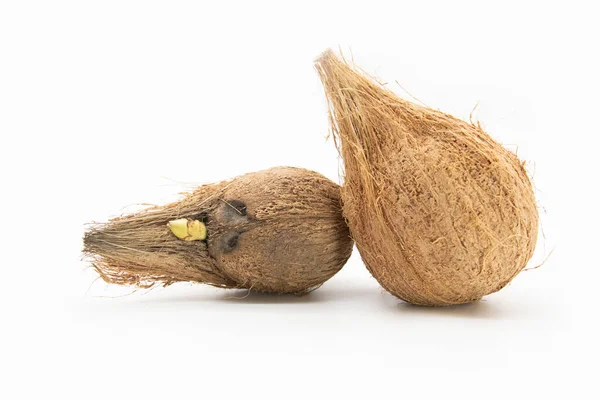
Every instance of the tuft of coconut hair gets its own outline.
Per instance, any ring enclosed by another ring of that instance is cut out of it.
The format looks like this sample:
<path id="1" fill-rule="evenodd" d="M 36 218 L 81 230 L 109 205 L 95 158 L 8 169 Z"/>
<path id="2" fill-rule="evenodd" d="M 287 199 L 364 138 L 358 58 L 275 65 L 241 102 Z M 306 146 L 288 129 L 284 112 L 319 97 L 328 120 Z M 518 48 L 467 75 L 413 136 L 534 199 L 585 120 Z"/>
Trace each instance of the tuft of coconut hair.
<path id="1" fill-rule="evenodd" d="M 84 234 L 84 254 L 102 279 L 108 283 L 122 285 L 132 285 L 143 288 L 148 288 L 158 284 L 165 286 L 184 281 L 197 282 L 224 288 L 236 288 L 237 284 L 222 273 L 209 255 L 206 242 L 188 242 L 176 239 L 167 226 L 167 222 L 175 219 L 204 217 L 214 210 L 218 196 L 225 185 L 221 184 L 205 185 L 186 195 L 182 201 L 160 206 L 154 206 L 133 214 L 114 218 L 106 223 L 94 223 Z"/>
<path id="2" fill-rule="evenodd" d="M 343 212 L 362 258 L 370 272 L 387 291 L 406 301 L 417 305 L 442 306 L 472 302 L 503 288 L 525 267 L 533 254 L 538 235 L 538 212 L 531 182 L 522 163 L 517 156 L 492 139 L 478 124 L 471 124 L 439 111 L 406 101 L 329 50 L 316 59 L 315 66 L 323 84 L 328 103 L 332 134 L 344 164 L 344 181 L 342 189 Z"/>

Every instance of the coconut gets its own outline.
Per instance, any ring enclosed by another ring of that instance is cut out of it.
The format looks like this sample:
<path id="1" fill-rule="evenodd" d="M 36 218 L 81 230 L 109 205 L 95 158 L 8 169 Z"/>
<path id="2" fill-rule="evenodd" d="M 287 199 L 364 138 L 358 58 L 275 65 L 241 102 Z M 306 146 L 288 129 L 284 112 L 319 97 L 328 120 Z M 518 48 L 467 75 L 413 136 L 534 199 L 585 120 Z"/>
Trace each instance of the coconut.
<path id="1" fill-rule="evenodd" d="M 439 306 L 465 303 L 477 300 L 506 286 L 525 266 L 532 256 L 537 239 L 538 213 L 531 183 L 523 164 L 514 154 L 495 141 L 477 124 L 468 123 L 445 113 L 406 101 L 329 50 L 316 59 L 316 68 L 323 83 L 328 101 L 332 132 L 344 165 L 344 181 L 342 192 L 343 211 L 362 258 L 371 273 L 386 290 L 404 300 L 418 305 Z"/>
<path id="2" fill-rule="evenodd" d="M 93 224 L 84 237 L 84 252 L 105 282 L 150 287 L 156 284 L 168 285 L 180 281 L 198 282 L 224 288 L 246 288 L 264 292 L 287 293 L 305 293 L 319 286 L 340 270 L 350 256 L 353 245 L 348 228 L 342 216 L 339 186 L 318 173 L 298 168 L 280 167 L 244 175 L 227 182 L 201 186 L 178 201 L 164 206 L 156 206 L 137 213 L 116 218 L 101 224 Z"/>

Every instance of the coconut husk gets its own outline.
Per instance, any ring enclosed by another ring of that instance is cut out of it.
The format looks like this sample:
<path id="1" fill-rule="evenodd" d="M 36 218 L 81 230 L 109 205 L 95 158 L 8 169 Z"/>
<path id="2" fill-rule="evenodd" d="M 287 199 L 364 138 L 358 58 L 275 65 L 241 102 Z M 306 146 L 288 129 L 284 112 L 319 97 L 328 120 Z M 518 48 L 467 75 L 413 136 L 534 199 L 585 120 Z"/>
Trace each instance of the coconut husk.
<path id="1" fill-rule="evenodd" d="M 316 172 L 298 168 L 280 167 L 244 175 L 227 182 L 202 186 L 187 194 L 179 201 L 162 206 L 151 207 L 140 212 L 112 219 L 107 223 L 93 224 L 84 237 L 84 252 L 100 275 L 108 283 L 150 287 L 156 284 L 169 285 L 179 281 L 197 282 L 224 288 L 247 288 L 259 291 L 281 293 L 304 293 L 320 285 L 340 270 L 350 255 L 353 244 L 341 212 L 339 186 Z M 170 221 L 182 219 L 200 221 L 206 227 L 207 235 L 206 240 L 183 240 L 174 235 L 167 225 Z"/>
<path id="2" fill-rule="evenodd" d="M 384 288 L 401 299 L 420 305 L 451 305 L 475 301 L 506 286 L 526 265 L 533 253 L 538 233 L 538 213 L 531 182 L 522 163 L 516 155 L 495 141 L 477 124 L 471 124 L 439 111 L 406 101 L 329 50 L 316 59 L 316 68 L 323 83 L 328 102 L 332 134 L 344 163 L 344 180 L 342 195 L 345 216 L 358 249 L 368 269 Z"/>

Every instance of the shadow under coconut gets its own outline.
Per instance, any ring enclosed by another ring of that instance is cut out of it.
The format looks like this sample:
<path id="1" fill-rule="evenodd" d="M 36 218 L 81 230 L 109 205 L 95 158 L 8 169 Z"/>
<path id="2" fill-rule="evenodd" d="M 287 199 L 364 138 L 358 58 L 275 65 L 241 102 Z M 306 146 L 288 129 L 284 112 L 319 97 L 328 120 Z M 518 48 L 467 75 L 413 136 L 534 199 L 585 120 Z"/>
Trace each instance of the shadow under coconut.
<path id="1" fill-rule="evenodd" d="M 497 305 L 492 304 L 484 300 L 480 300 L 475 302 L 465 304 L 443 307 L 427 307 L 419 306 L 408 303 L 402 302 L 396 305 L 397 309 L 404 313 L 411 314 L 430 315 L 438 317 L 452 317 L 486 319 L 501 319 L 505 313 L 502 308 Z"/>
<path id="2" fill-rule="evenodd" d="M 214 302 L 228 303 L 251 304 L 294 304 L 326 302 L 332 300 L 333 296 L 316 292 L 312 292 L 305 295 L 264 293 L 242 289 L 230 289 L 217 294 L 202 291 L 196 294 L 192 293 L 180 294 L 169 294 L 164 296 L 152 297 L 146 297 L 140 301 L 146 303 L 191 303 Z"/>
<path id="3" fill-rule="evenodd" d="M 499 301 L 489 301 L 485 298 L 475 302 L 465 304 L 443 307 L 427 307 L 410 304 L 397 299 L 390 295 L 386 295 L 384 300 L 390 311 L 395 313 L 399 312 L 412 317 L 460 318 L 476 319 L 515 320 L 520 320 L 529 319 L 536 316 L 531 316 L 531 310 L 521 304 L 517 307 L 514 303 Z"/>
<path id="4" fill-rule="evenodd" d="M 323 293 L 316 291 L 301 295 L 293 294 L 287 294 L 267 293 L 241 289 L 239 290 L 230 290 L 216 297 L 216 300 L 227 302 L 231 302 L 243 304 L 284 304 L 307 303 L 312 303 L 325 302 L 331 300 L 327 293 Z"/>
<path id="5" fill-rule="evenodd" d="M 351 301 L 373 295 L 373 290 L 367 287 L 351 287 L 319 288 L 303 295 L 268 293 L 242 289 L 230 289 L 211 292 L 207 290 L 201 290 L 194 292 L 189 287 L 185 293 L 168 293 L 170 288 L 161 288 L 157 290 L 150 290 L 132 298 L 128 295 L 124 297 L 134 303 L 160 303 L 164 304 L 175 303 L 206 303 L 215 302 L 225 304 L 299 304 L 322 303 L 345 301 Z M 122 296 L 115 296 L 114 299 L 122 299 Z"/>

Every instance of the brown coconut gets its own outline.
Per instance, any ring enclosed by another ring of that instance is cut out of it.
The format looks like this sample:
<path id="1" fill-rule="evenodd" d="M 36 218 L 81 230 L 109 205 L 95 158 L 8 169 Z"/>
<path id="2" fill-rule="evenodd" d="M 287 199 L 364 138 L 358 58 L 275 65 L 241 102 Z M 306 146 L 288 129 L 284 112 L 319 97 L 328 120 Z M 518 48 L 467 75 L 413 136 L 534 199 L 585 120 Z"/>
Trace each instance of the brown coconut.
<path id="1" fill-rule="evenodd" d="M 238 177 L 230 181 L 200 187 L 175 203 L 154 207 L 134 214 L 116 218 L 105 224 L 94 224 L 84 237 L 84 253 L 91 258 L 95 268 L 106 282 L 149 287 L 157 283 L 167 285 L 181 281 L 197 282 L 225 288 L 246 288 L 259 291 L 281 293 L 304 293 L 320 285 L 341 269 L 351 254 L 353 243 L 341 211 L 339 186 L 316 172 L 297 168 L 279 167 Z M 174 235 L 167 226 L 168 222 L 182 218 L 203 222 L 207 232 L 206 240 L 182 240 Z"/>
<path id="2" fill-rule="evenodd" d="M 522 162 L 512 153 L 495 141 L 477 124 L 471 124 L 449 115 L 402 99 L 328 50 L 316 62 L 316 68 L 324 86 L 329 105 L 331 129 L 344 163 L 345 177 L 342 192 L 345 216 L 360 254 L 368 269 L 384 288 L 401 299 L 418 305 L 439 306 L 465 303 L 477 300 L 506 286 L 525 266 L 533 253 L 538 233 L 538 213 L 531 183 Z"/>

